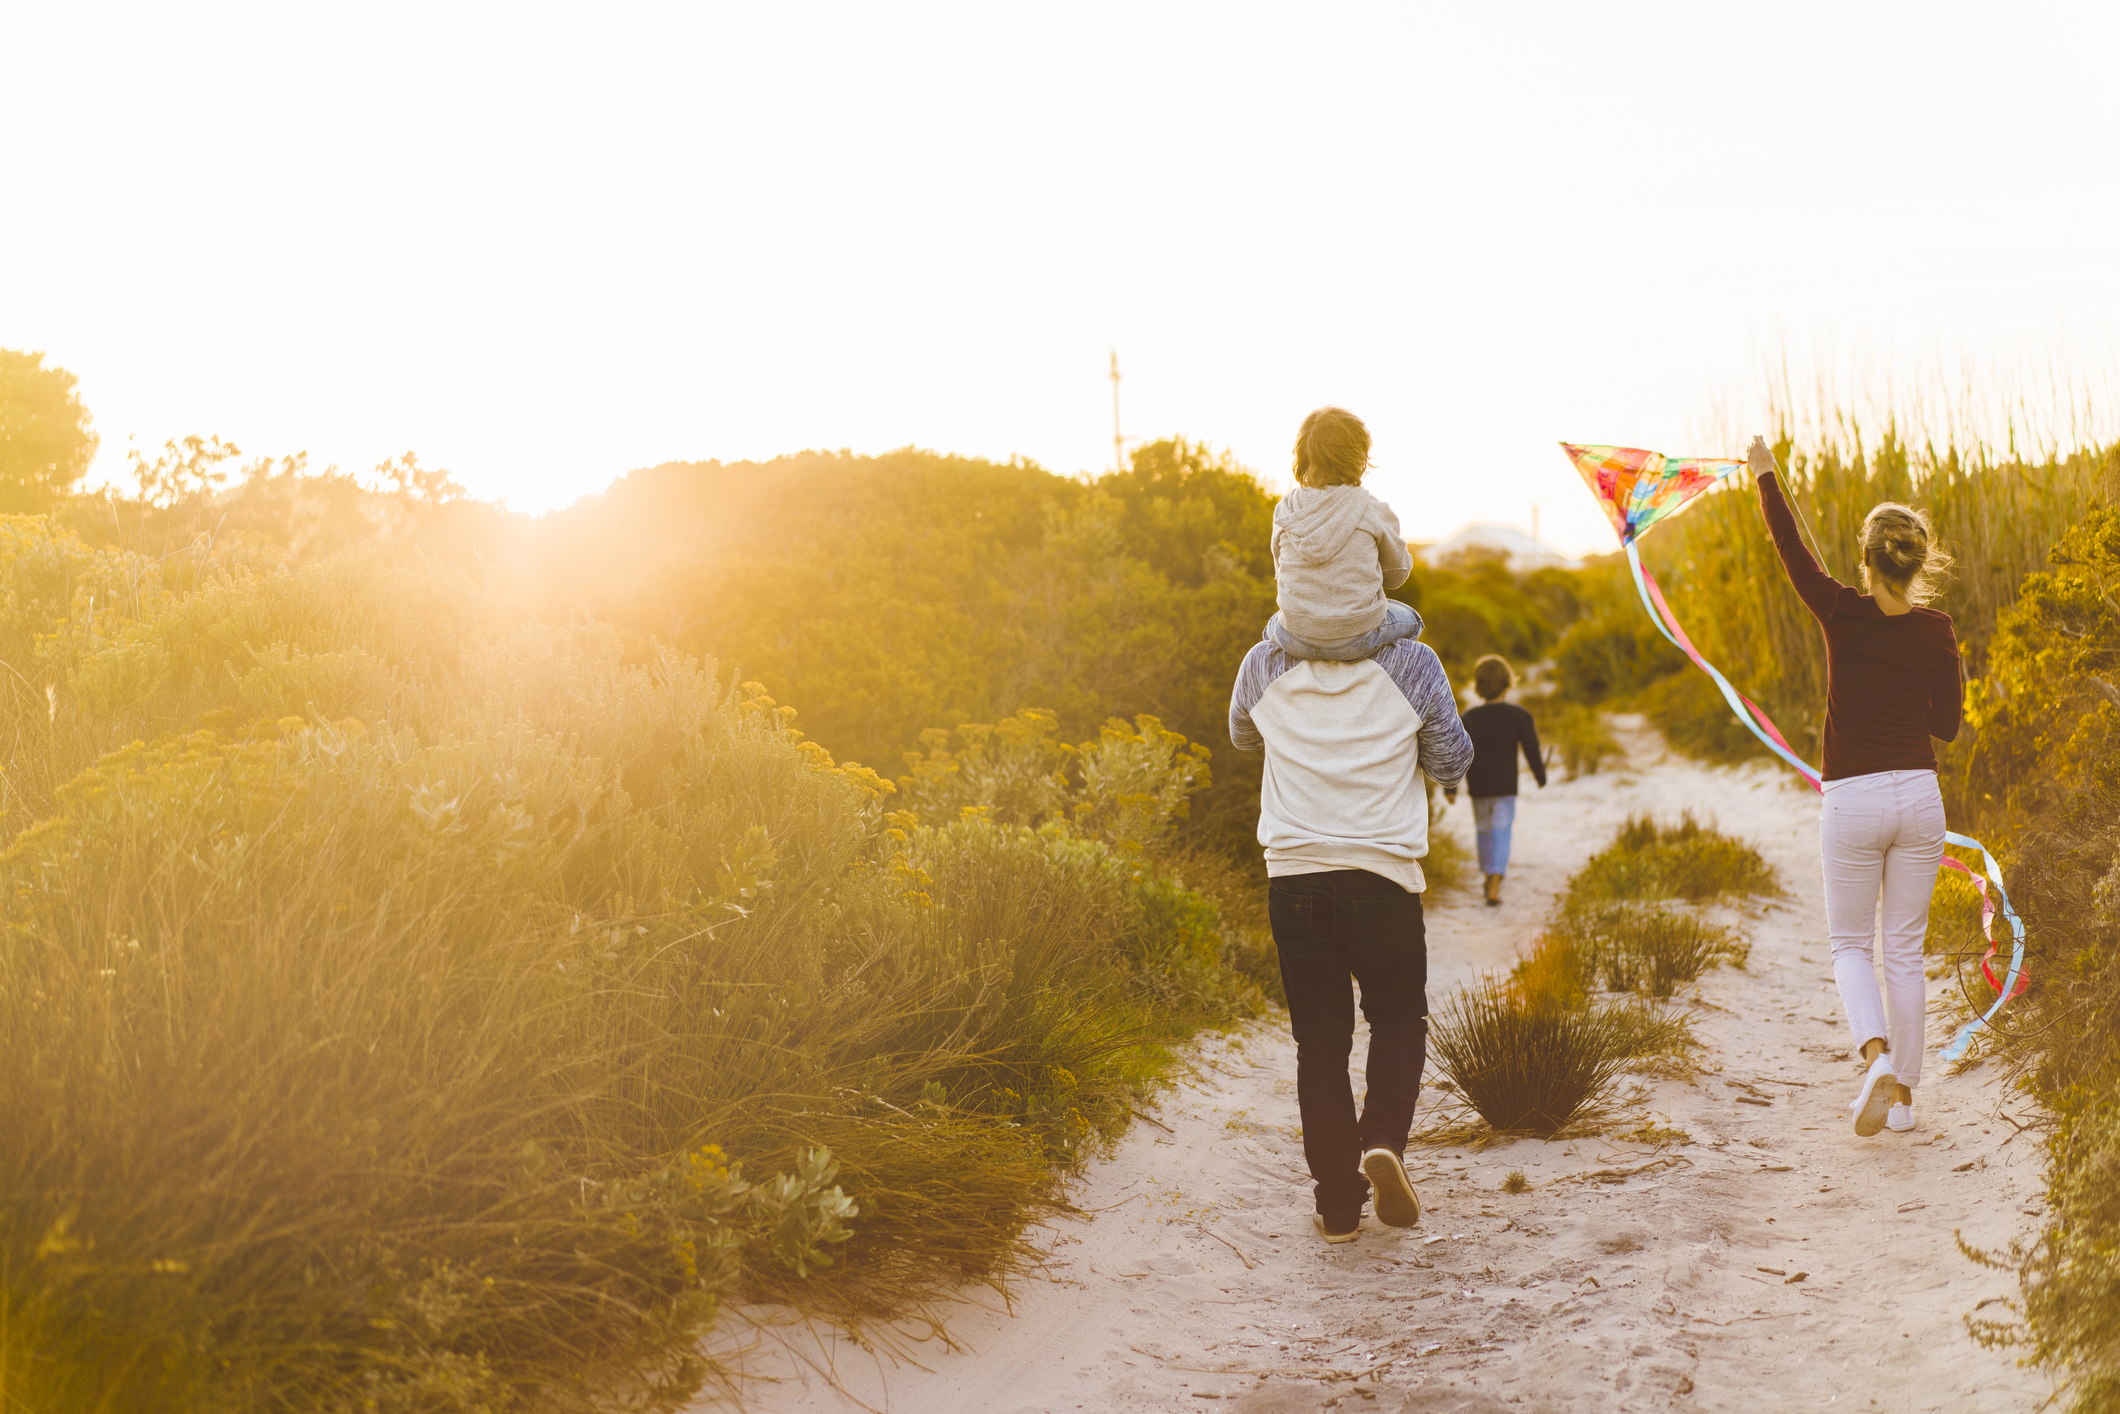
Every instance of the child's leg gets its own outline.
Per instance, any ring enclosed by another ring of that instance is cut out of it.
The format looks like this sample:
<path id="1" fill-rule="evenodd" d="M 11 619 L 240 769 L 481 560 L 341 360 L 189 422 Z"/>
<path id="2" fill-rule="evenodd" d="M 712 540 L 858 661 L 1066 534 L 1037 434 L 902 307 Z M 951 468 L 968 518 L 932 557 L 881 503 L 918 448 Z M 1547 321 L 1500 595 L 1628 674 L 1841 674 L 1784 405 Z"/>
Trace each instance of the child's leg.
<path id="1" fill-rule="evenodd" d="M 1336 645 L 1319 643 L 1296 634 L 1287 627 L 1281 614 L 1277 612 L 1268 620 L 1262 636 L 1291 658 L 1314 660 L 1330 660 L 1338 657 L 1333 651 Z"/>
<path id="2" fill-rule="evenodd" d="M 1514 812 L 1518 797 L 1511 795 L 1491 798 L 1489 802 L 1492 867 L 1483 869 L 1498 876 L 1506 875 L 1511 850 Z"/>
<path id="3" fill-rule="evenodd" d="M 1501 865 L 1497 860 L 1495 821 L 1495 806 L 1509 797 L 1472 797 L 1471 802 L 1474 818 L 1476 846 L 1479 866 L 1483 875 L 1493 875 L 1502 872 Z M 1506 833 L 1504 833 L 1502 861 L 1506 859 Z"/>
<path id="4" fill-rule="evenodd" d="M 1416 638 L 1424 631 L 1424 622 L 1421 615 L 1412 606 L 1387 598 L 1385 605 L 1386 615 L 1385 623 L 1378 631 L 1382 636 L 1380 642 L 1396 641 L 1401 638 Z"/>
<path id="5" fill-rule="evenodd" d="M 1400 639 L 1418 636 L 1424 626 L 1420 615 L 1409 606 L 1387 599 L 1385 620 L 1376 630 L 1347 639 L 1323 641 L 1307 639 L 1290 631 L 1278 612 L 1269 619 L 1263 636 L 1291 657 L 1327 661 L 1357 661 Z"/>

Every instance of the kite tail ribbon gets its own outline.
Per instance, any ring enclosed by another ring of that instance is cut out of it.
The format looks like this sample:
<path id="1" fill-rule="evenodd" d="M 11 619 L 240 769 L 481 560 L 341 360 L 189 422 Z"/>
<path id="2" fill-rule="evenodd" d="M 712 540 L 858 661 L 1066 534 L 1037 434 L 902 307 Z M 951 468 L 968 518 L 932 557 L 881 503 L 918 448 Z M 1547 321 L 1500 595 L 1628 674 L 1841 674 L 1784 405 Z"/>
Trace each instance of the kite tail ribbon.
<path id="1" fill-rule="evenodd" d="M 1737 692 L 1724 676 L 1698 652 L 1669 609 L 1658 584 L 1642 563 L 1636 545 L 1630 540 L 1623 548 L 1639 593 L 1658 629 L 1715 683 L 1735 714 L 1774 753 L 1804 776 L 1815 790 L 1823 790 L 1819 773 L 1797 756 L 1764 711 Z"/>
<path id="2" fill-rule="evenodd" d="M 1940 1053 L 1948 1061 L 1960 1060 L 1969 1046 L 1973 1033 L 1985 1028 L 2004 1003 L 2022 992 L 2027 984 L 2022 978 L 2026 931 L 2022 920 L 2009 900 L 1997 862 L 1981 843 L 1967 836 L 1947 831 L 1944 840 L 1950 845 L 1979 852 L 1985 877 L 1975 874 L 1968 865 L 1946 855 L 1944 863 L 1965 873 L 1980 891 L 1982 903 L 1982 932 L 1990 944 L 1980 966 L 1985 978 L 1999 995 L 1984 1014 L 1964 1024 Z M 1998 950 L 1992 934 L 1992 920 L 1998 911 L 1998 907 L 2012 929 L 2012 952 L 2005 978 L 1998 984 L 1989 962 Z"/>
<path id="3" fill-rule="evenodd" d="M 1945 855 L 1944 864 L 1965 873 L 1982 895 L 1982 934 L 1990 944 L 1981 964 L 1984 977 L 1999 995 L 1985 1013 L 1963 1025 L 1940 1053 L 1947 1062 L 1962 1058 L 1975 1032 L 1985 1028 L 2004 1003 L 2024 989 L 2025 926 L 2008 898 L 1999 867 L 1993 857 L 1979 841 L 1947 830 L 1946 844 L 1981 854 L 1984 877 L 1959 860 Z M 1644 566 L 1632 539 L 1624 544 L 1624 552 L 1642 601 L 1660 632 L 1712 679 L 1735 715 L 1778 757 L 1799 772 L 1816 791 L 1824 789 L 1820 774 L 1796 754 L 1763 710 L 1735 690 L 1725 677 L 1698 652 L 1674 616 L 1652 574 Z M 2013 951 L 2005 978 L 1998 983 L 1989 964 L 1997 950 L 1991 927 L 1998 905 L 2012 932 Z"/>

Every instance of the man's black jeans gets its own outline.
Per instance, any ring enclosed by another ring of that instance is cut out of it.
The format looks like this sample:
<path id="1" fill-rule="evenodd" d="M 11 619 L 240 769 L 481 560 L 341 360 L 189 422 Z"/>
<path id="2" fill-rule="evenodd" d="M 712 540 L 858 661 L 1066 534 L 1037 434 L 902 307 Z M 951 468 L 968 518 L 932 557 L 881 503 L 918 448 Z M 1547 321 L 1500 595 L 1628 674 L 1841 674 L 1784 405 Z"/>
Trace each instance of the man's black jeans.
<path id="1" fill-rule="evenodd" d="M 1362 1152 L 1381 1146 L 1403 1155 L 1423 1074 L 1427 1029 L 1425 928 L 1420 896 L 1368 870 L 1342 870 L 1271 878 L 1268 907 L 1297 1050 L 1297 1085 L 1306 1159 L 1315 1184 L 1316 1209 L 1336 1232 L 1357 1222 L 1370 1190 L 1359 1166 Z M 1347 1069 L 1354 1035 L 1354 988 L 1360 983 L 1362 1011 L 1370 1026 L 1366 1098 L 1358 1118 Z"/>

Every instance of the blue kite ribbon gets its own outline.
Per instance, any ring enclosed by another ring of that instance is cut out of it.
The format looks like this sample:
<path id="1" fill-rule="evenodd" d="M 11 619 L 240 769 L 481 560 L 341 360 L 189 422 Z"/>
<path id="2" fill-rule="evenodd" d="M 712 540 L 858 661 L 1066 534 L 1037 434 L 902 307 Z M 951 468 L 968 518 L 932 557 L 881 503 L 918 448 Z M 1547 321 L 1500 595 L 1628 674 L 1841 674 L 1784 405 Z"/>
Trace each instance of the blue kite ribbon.
<path id="1" fill-rule="evenodd" d="M 1991 883 L 2000 902 L 1999 909 L 2011 928 L 2013 945 L 2010 964 L 1995 1001 L 1986 1012 L 1962 1025 L 1940 1054 L 1944 1060 L 1956 1062 L 1965 1054 L 1974 1033 L 1987 1028 L 1992 1018 L 2015 993 L 2024 958 L 2026 931 L 2021 918 L 2009 900 L 1998 865 L 1983 844 L 1969 837 L 1947 830 L 1945 838 L 1947 844 L 1980 852 L 1987 882 Z M 1996 907 L 1983 885 L 1983 934 L 1993 947 L 1991 924 Z M 1957 860 L 1948 860 L 1950 864 L 1971 876 L 1971 870 Z M 1976 886 L 1982 881 L 1974 875 Z"/>
<path id="2" fill-rule="evenodd" d="M 1735 690 L 1728 680 L 1697 651 L 1669 608 L 1653 576 L 1644 567 L 1633 539 L 1629 536 L 1623 547 L 1637 590 L 1659 632 L 1711 678 L 1737 718 L 1777 756 L 1802 774 L 1815 790 L 1823 791 L 1821 774 L 1796 755 L 1763 711 Z M 1999 909 L 2012 931 L 2012 954 L 2007 973 L 1993 1004 L 1982 1015 L 1963 1024 L 1940 1053 L 1944 1060 L 1954 1062 L 1963 1057 L 1975 1032 L 1986 1029 L 1994 1016 L 2015 992 L 2023 965 L 2026 934 L 2024 924 L 2008 897 L 1998 864 L 1984 845 L 1970 837 L 1947 830 L 1944 841 L 1949 845 L 1979 852 L 1983 863 L 1984 880 L 1961 861 L 1946 856 L 1944 863 L 1967 874 L 1982 894 L 1982 932 L 1993 953 L 1992 918 Z"/>

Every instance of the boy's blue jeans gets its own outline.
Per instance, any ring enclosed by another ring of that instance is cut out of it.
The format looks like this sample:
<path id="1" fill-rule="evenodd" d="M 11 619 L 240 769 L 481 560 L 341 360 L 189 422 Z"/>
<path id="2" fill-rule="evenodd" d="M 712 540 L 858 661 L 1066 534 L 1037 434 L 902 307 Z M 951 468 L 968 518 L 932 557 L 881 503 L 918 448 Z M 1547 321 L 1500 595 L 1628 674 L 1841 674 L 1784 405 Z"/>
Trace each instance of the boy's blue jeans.
<path id="1" fill-rule="evenodd" d="M 1268 621 L 1263 636 L 1290 657 L 1309 660 L 1352 661 L 1363 659 L 1391 642 L 1420 636 L 1424 625 L 1420 614 L 1408 605 L 1387 598 L 1385 605 L 1386 619 L 1377 629 L 1350 639 L 1322 641 L 1306 639 L 1287 629 L 1278 611 Z"/>
<path id="2" fill-rule="evenodd" d="M 1483 874 L 1498 875 L 1506 874 L 1510 853 L 1513 821 L 1517 796 L 1475 797 L 1471 798 L 1479 866 Z"/>

